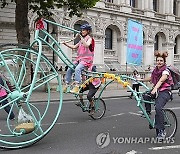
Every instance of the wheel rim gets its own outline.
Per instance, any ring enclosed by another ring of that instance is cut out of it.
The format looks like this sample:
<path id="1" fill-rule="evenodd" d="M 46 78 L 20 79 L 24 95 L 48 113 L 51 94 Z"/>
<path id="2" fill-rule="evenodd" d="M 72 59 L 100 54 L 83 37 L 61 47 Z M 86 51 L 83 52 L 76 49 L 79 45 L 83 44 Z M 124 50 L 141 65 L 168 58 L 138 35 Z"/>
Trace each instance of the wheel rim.
<path id="1" fill-rule="evenodd" d="M 101 119 L 104 115 L 106 110 L 106 106 L 103 100 L 101 99 L 95 98 L 94 100 L 95 110 L 94 114 L 92 116 L 93 119 Z"/>
<path id="2" fill-rule="evenodd" d="M 28 70 L 29 63 L 34 69 L 37 65 L 36 61 L 38 54 L 38 52 L 30 47 L 16 48 L 17 45 L 8 45 L 1 47 L 1 55 L 0 60 L 2 64 L 5 61 L 11 63 L 0 67 L 4 71 L 11 82 L 15 87 L 12 93 L 5 84 L 5 86 L 9 93 L 5 100 L 8 100 L 11 105 L 11 109 L 16 115 L 16 121 L 11 121 L 7 118 L 11 115 L 9 113 L 6 120 L 1 120 L 0 124 L 1 128 L 0 135 L 0 148 L 21 148 L 26 147 L 35 143 L 45 136 L 48 132 L 52 129 L 56 122 L 60 113 L 62 104 L 62 87 L 61 80 L 58 75 L 58 74 L 52 65 L 47 59 L 44 55 L 41 55 L 41 62 L 38 68 L 38 72 L 37 77 L 40 73 L 41 77 L 37 78 L 32 78 L 34 82 L 30 84 L 25 84 Z M 24 110 L 33 117 L 35 126 L 35 130 L 27 134 L 21 134 L 16 132 L 14 128 L 17 126 L 17 120 L 19 108 L 19 104 L 21 104 Z M 52 88 L 52 83 L 56 83 L 58 85 L 59 93 L 59 103 L 56 104 L 50 103 L 53 99 L 53 94 L 54 92 Z M 43 96 L 43 102 L 36 102 L 33 96 L 40 91 L 46 86 L 46 92 Z M 46 64 L 51 70 L 51 72 L 47 74 L 42 64 Z M 31 60 L 30 56 L 33 56 L 35 60 Z M 5 109 L 2 106 L 0 111 L 3 110 Z M 54 111 L 50 113 L 51 109 Z"/>
<path id="3" fill-rule="evenodd" d="M 171 138 L 174 137 L 177 129 L 177 120 L 175 115 L 173 111 L 166 109 L 164 111 L 164 123 L 166 132 L 166 136 L 167 138 Z"/>

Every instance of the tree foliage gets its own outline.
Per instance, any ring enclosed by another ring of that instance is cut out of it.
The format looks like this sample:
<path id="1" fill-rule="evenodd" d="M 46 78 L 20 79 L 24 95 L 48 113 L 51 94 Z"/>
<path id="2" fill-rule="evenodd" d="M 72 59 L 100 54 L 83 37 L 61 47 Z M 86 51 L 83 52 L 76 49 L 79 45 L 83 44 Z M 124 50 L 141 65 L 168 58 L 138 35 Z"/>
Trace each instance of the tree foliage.
<path id="1" fill-rule="evenodd" d="M 90 8 L 94 6 L 95 6 L 96 2 L 100 1 L 98 0 L 27 0 L 29 4 L 29 9 L 32 10 L 38 14 L 40 16 L 50 16 L 51 14 L 51 9 L 60 8 L 65 7 L 63 6 L 67 7 L 67 8 L 69 12 L 69 16 L 75 15 L 80 16 L 82 14 L 82 10 Z M 6 6 L 10 2 L 15 2 L 18 0 L 0 0 L 1 2 L 1 6 L 2 8 Z"/>

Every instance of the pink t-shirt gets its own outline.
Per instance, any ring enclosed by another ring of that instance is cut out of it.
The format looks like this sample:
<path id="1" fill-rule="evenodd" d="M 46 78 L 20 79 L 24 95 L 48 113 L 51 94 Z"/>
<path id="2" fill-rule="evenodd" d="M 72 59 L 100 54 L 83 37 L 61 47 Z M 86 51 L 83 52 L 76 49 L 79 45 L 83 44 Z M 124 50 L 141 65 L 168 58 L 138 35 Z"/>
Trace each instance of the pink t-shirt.
<path id="1" fill-rule="evenodd" d="M 101 82 L 100 78 L 94 78 L 92 82 L 92 83 L 94 86 L 96 88 L 100 86 Z"/>

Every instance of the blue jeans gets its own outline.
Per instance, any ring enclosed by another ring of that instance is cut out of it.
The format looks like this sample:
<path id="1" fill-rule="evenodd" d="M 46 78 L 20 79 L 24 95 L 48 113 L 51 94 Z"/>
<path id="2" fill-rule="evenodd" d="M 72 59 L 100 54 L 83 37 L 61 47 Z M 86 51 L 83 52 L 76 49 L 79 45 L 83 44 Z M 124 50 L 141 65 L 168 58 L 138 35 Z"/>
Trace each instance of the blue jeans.
<path id="1" fill-rule="evenodd" d="M 72 74 L 75 72 L 75 82 L 77 83 L 81 83 L 81 76 L 82 70 L 83 70 L 85 66 L 84 65 L 79 63 L 76 67 L 74 72 L 74 70 L 73 70 L 70 68 L 68 68 L 66 75 L 66 83 L 69 84 L 71 82 Z"/>
<path id="2" fill-rule="evenodd" d="M 160 92 L 159 91 L 158 96 L 155 100 L 155 109 L 156 113 L 155 116 L 155 128 L 159 130 L 163 130 L 164 128 L 164 117 L 163 110 L 162 110 L 168 101 L 170 100 L 171 96 L 168 90 L 165 90 Z"/>

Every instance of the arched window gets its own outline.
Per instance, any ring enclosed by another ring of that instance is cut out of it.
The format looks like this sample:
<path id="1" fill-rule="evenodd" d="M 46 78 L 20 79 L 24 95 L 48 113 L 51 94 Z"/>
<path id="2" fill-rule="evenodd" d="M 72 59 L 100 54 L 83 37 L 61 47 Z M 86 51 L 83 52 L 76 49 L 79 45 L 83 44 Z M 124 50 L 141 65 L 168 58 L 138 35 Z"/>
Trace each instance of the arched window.
<path id="1" fill-rule="evenodd" d="M 105 32 L 105 49 L 112 49 L 112 30 L 109 28 L 107 28 Z"/>
<path id="2" fill-rule="evenodd" d="M 157 12 L 158 12 L 158 0 L 153 0 L 153 10 Z"/>

